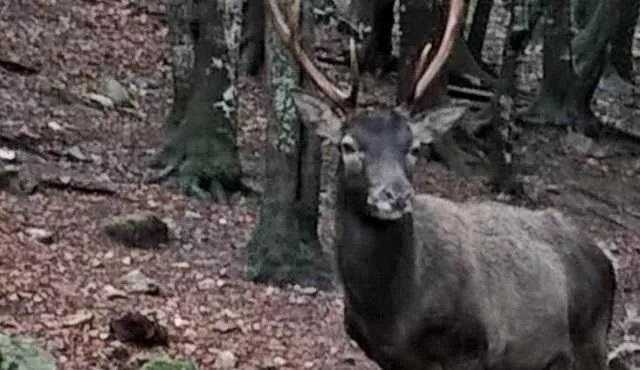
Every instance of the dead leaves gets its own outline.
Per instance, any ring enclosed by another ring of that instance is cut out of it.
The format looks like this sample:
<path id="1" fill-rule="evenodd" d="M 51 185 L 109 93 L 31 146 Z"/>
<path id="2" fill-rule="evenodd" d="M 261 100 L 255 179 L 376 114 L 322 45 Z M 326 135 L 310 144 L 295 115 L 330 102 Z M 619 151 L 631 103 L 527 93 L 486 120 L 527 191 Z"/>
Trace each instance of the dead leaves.
<path id="1" fill-rule="evenodd" d="M 62 321 L 62 327 L 69 327 L 78 326 L 89 322 L 94 319 L 94 314 L 91 312 L 86 310 L 82 310 L 72 315 L 66 316 Z"/>

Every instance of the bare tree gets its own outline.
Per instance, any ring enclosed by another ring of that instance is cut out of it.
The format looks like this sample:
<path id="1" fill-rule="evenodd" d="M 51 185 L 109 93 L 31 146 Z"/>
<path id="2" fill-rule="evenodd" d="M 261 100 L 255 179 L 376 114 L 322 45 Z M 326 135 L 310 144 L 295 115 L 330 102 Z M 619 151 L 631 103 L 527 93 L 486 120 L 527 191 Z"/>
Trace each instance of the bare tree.
<path id="1" fill-rule="evenodd" d="M 326 286 L 330 283 L 331 277 L 328 260 L 323 253 L 317 236 L 320 168 L 320 140 L 303 126 L 298 118 L 292 95 L 293 90 L 301 85 L 301 75 L 296 63 L 289 55 L 287 47 L 275 33 L 270 20 L 274 14 L 267 12 L 266 32 L 266 56 L 267 84 L 270 91 L 272 112 L 268 125 L 266 157 L 266 181 L 258 225 L 248 246 L 248 273 L 250 278 L 258 281 L 279 283 L 290 282 Z M 311 45 L 311 2 L 304 1 L 301 9 L 293 9 L 293 14 L 301 14 L 301 19 L 290 18 L 288 24 L 299 25 L 302 21 L 302 36 L 305 40 L 305 45 Z M 276 9 L 287 2 L 280 0 L 269 0 Z M 280 17 L 280 23 L 288 23 Z M 299 6 L 300 2 L 293 2 Z"/>
<path id="2" fill-rule="evenodd" d="M 640 2 L 635 0 L 620 0 L 618 4 L 620 11 L 620 19 L 615 28 L 611 42 L 611 52 L 610 59 L 611 65 L 620 77 L 628 82 L 633 82 L 633 76 L 634 70 L 632 50 L 634 33 L 640 10 Z"/>
<path id="3" fill-rule="evenodd" d="M 240 74 L 256 75 L 260 70 L 264 63 L 265 27 L 265 16 L 264 1 L 260 0 L 245 0 L 243 12 L 243 30 L 242 41 L 240 47 Z"/>
<path id="4" fill-rule="evenodd" d="M 575 126 L 590 134 L 597 134 L 599 123 L 592 111 L 590 105 L 595 89 L 604 69 L 608 44 L 613 26 L 616 22 L 617 0 L 604 0 L 588 4 L 589 0 L 582 0 L 582 5 L 574 9 L 575 24 L 572 24 L 570 0 L 555 0 L 547 2 L 545 21 L 544 77 L 538 99 L 523 117 L 527 121 L 552 123 Z M 576 34 L 572 35 L 572 30 L 577 30 Z"/>
<path id="5" fill-rule="evenodd" d="M 482 53 L 490 14 L 493 7 L 493 0 L 475 0 L 469 2 L 469 12 L 472 17 L 472 21 L 467 38 L 467 43 L 469 46 L 470 52 L 477 60 L 481 60 Z"/>
<path id="6" fill-rule="evenodd" d="M 163 175 L 174 174 L 184 191 L 202 197 L 213 195 L 216 199 L 224 199 L 226 192 L 242 189 L 240 164 L 235 140 L 236 98 L 234 79 L 235 67 L 231 64 L 230 51 L 234 47 L 227 43 L 229 32 L 237 32 L 224 16 L 232 9 L 225 8 L 227 1 L 172 0 L 169 4 L 169 22 L 174 82 L 174 104 L 168 120 L 169 140 L 153 165 L 164 168 Z M 226 22 L 231 28 L 224 29 Z"/>
<path id="7" fill-rule="evenodd" d="M 354 25 L 362 37 L 362 53 L 359 58 L 365 71 L 374 72 L 380 69 L 387 69 L 392 57 L 392 28 L 394 21 L 394 0 L 352 0 L 350 3 L 350 8 L 349 12 L 353 20 Z"/>

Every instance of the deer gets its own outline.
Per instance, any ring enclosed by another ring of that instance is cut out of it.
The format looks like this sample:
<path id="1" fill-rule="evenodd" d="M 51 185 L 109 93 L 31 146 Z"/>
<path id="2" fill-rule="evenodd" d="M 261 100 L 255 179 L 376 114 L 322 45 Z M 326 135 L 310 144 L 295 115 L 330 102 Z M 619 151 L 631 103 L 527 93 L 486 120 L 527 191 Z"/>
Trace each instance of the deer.
<path id="1" fill-rule="evenodd" d="M 431 62 L 427 63 L 431 45 L 426 44 L 416 63 L 411 97 L 394 108 L 357 112 L 358 77 L 351 76 L 351 91 L 341 89 L 324 75 L 301 45 L 295 31 L 275 0 L 265 0 L 276 32 L 322 95 L 296 91 L 294 99 L 301 120 L 338 149 L 340 159 L 337 172 L 336 229 L 337 269 L 343 285 L 345 331 L 383 370 L 480 370 L 607 369 L 607 337 L 611 321 L 615 289 L 615 276 L 612 264 L 603 251 L 585 236 L 570 220 L 555 209 L 532 210 L 491 201 L 458 203 L 429 194 L 415 194 L 411 180 L 420 146 L 431 143 L 465 116 L 466 107 L 452 105 L 436 107 L 417 113 L 413 107 L 442 68 L 451 52 L 464 7 L 463 0 L 451 0 L 440 45 Z M 350 44 L 352 73 L 358 72 L 353 39 Z"/>

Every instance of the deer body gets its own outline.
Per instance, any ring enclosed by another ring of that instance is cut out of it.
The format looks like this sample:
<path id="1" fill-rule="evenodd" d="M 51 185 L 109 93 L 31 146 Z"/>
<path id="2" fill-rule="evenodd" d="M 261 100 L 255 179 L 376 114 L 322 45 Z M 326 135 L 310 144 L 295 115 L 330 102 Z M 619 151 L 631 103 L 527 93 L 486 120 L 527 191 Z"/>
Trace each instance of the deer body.
<path id="1" fill-rule="evenodd" d="M 457 203 L 429 195 L 414 195 L 411 180 L 416 147 L 434 135 L 428 128 L 436 121 L 445 126 L 460 118 L 459 110 L 446 108 L 431 113 L 416 123 L 394 111 L 366 113 L 354 118 L 349 126 L 340 127 L 340 134 L 324 131 L 327 137 L 335 139 L 342 155 L 338 171 L 337 247 L 338 267 L 344 286 L 346 331 L 384 370 L 539 370 L 552 369 L 607 370 L 607 336 L 614 299 L 615 279 L 611 263 L 600 249 L 581 235 L 576 228 L 555 210 L 534 211 L 493 202 Z M 298 103 L 306 120 L 323 116 L 316 111 L 320 103 L 309 96 L 299 96 Z"/>
<path id="2" fill-rule="evenodd" d="M 606 369 L 606 334 L 610 320 L 613 286 L 612 269 L 607 259 L 597 247 L 583 241 L 572 227 L 555 211 L 530 211 L 496 203 L 458 204 L 428 195 L 420 195 L 415 198 L 413 214 L 383 227 L 375 220 L 359 216 L 359 212 L 349 208 L 358 205 L 351 203 L 341 205 L 341 235 L 338 244 L 339 267 L 345 288 L 345 325 L 350 336 L 356 340 L 366 353 L 385 369 L 546 369 L 555 364 L 560 368 L 570 368 L 572 362 L 586 365 L 575 369 Z"/>
<path id="3" fill-rule="evenodd" d="M 451 0 L 447 24 L 438 50 L 429 65 L 430 45 L 426 45 L 416 65 L 413 97 L 395 109 L 352 114 L 357 102 L 357 64 L 352 57 L 353 84 L 350 93 L 341 90 L 320 73 L 289 28 L 275 0 L 266 0 L 278 32 L 314 83 L 333 104 L 308 94 L 294 92 L 294 99 L 303 122 L 339 148 L 341 157 L 338 172 L 337 247 L 338 267 L 345 289 L 345 326 L 349 335 L 385 370 L 606 370 L 607 336 L 613 304 L 615 280 L 611 263 L 599 248 L 588 241 L 555 210 L 533 211 L 492 202 L 459 204 L 429 195 L 414 196 L 411 178 L 420 145 L 429 143 L 448 130 L 463 116 L 465 109 L 460 107 L 441 107 L 422 114 L 413 114 L 412 104 L 419 100 L 450 54 L 464 8 L 463 0 Z M 347 115 L 339 116 L 334 109 L 337 105 Z M 353 40 L 351 55 L 356 55 Z"/>

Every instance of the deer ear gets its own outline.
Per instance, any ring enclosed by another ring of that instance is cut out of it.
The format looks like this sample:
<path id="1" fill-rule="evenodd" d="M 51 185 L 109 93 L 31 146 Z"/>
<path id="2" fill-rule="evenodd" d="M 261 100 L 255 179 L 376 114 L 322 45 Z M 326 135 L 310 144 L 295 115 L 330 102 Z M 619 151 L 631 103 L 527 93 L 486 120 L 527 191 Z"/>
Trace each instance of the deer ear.
<path id="1" fill-rule="evenodd" d="M 463 117 L 467 110 L 467 107 L 461 106 L 449 106 L 451 107 L 437 108 L 424 114 L 423 116 L 416 118 L 410 119 L 410 125 L 414 138 L 424 144 L 429 144 L 438 139 L 450 130 Z"/>
<path id="2" fill-rule="evenodd" d="M 319 136 L 330 141 L 333 144 L 339 144 L 342 134 L 342 129 L 344 122 L 344 118 L 335 113 L 330 105 L 321 99 L 295 89 L 292 93 L 297 110 L 303 123 L 312 130 Z"/>

